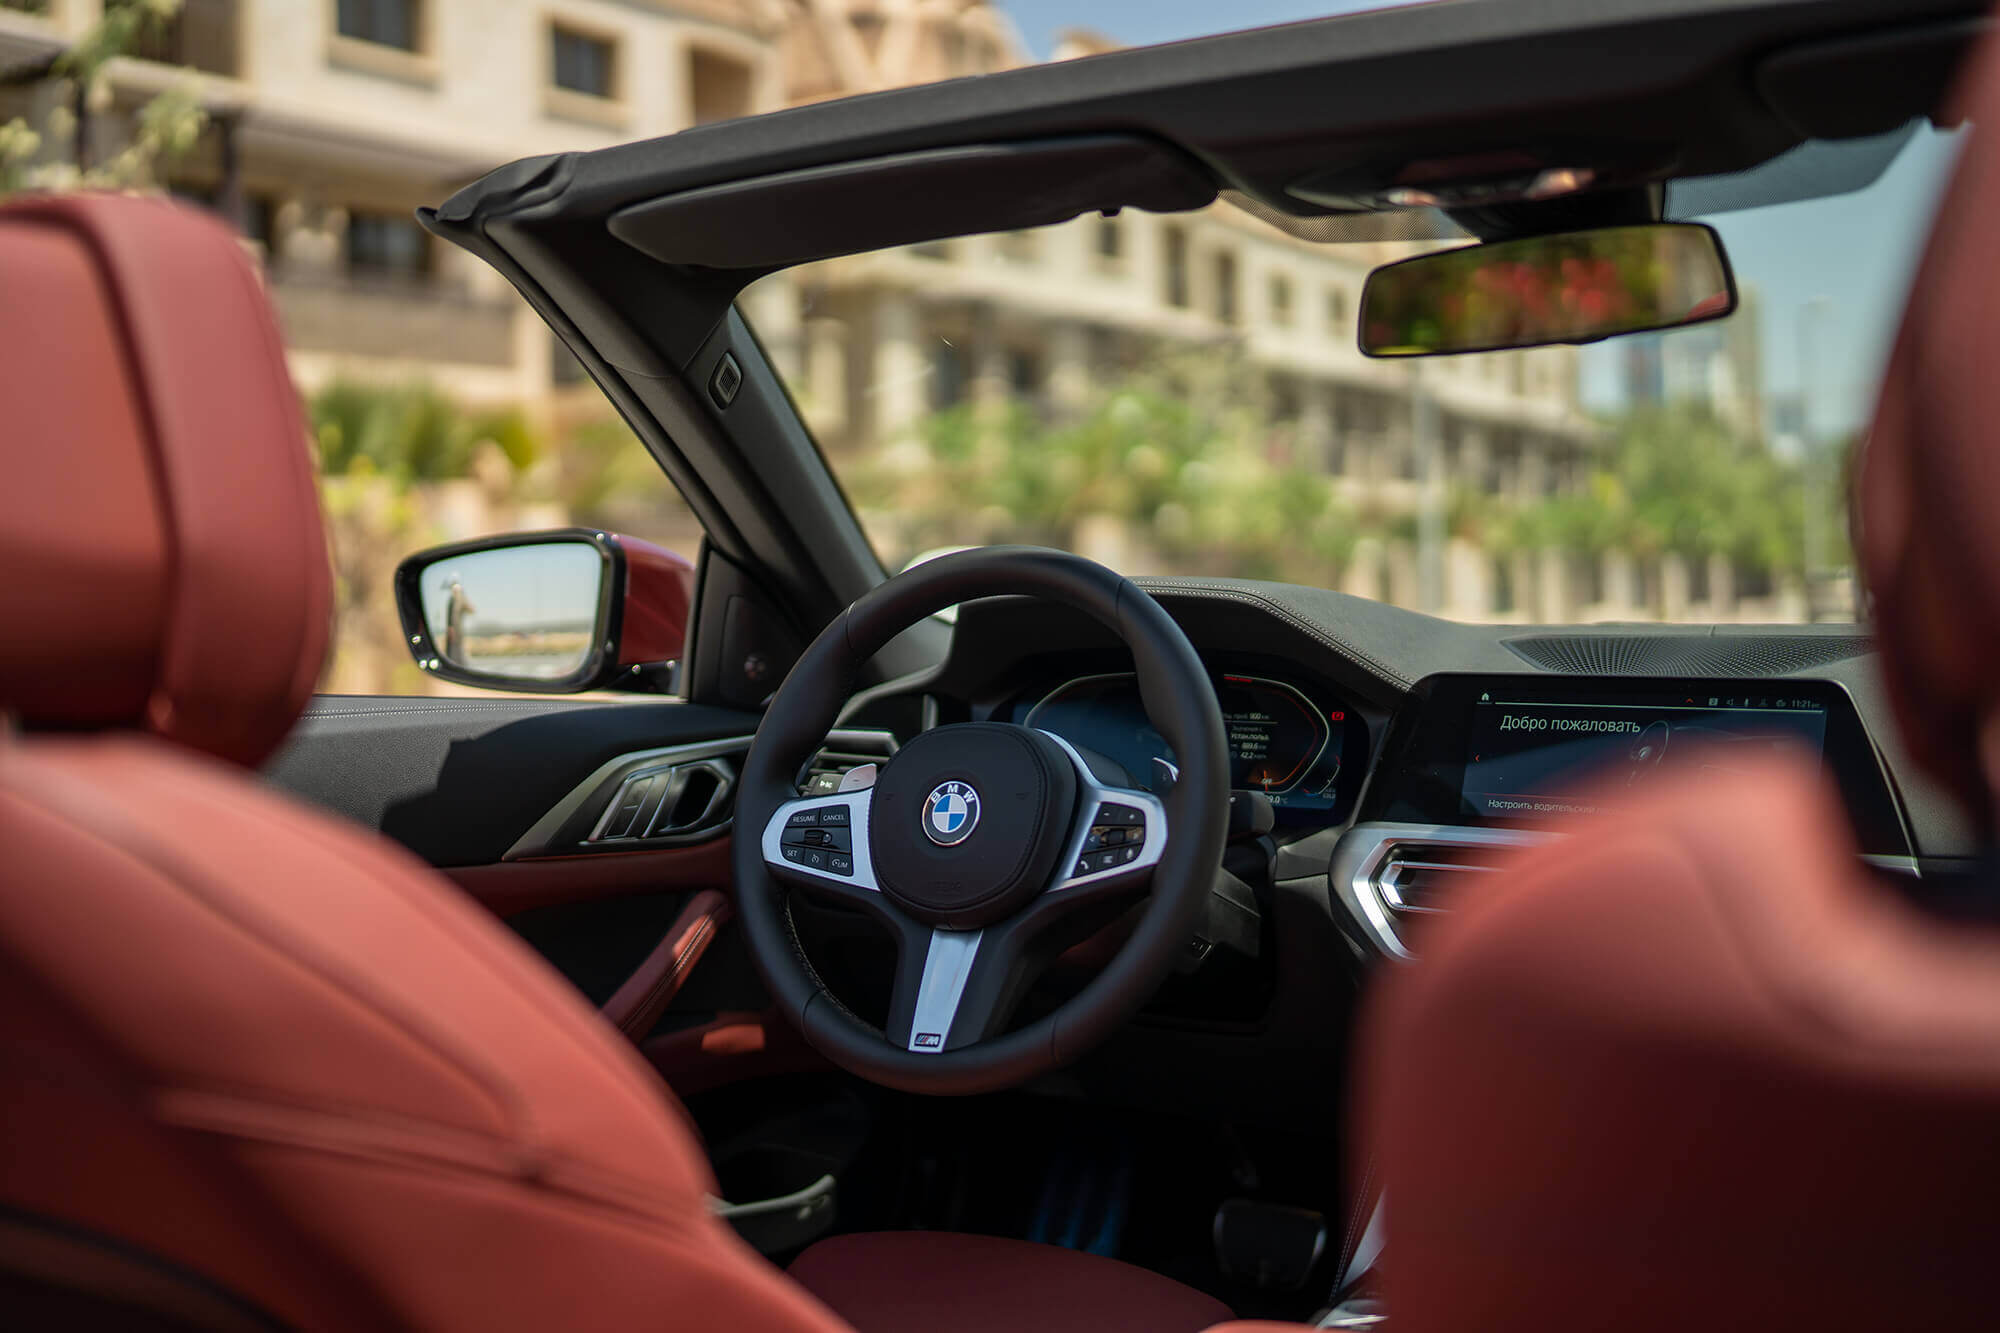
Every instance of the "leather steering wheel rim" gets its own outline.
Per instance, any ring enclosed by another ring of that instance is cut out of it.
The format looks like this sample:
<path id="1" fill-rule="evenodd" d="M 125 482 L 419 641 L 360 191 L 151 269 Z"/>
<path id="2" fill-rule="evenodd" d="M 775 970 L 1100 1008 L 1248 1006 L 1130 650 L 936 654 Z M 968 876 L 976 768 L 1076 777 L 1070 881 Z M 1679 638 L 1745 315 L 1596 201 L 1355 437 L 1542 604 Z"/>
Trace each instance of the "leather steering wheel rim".
<path id="1" fill-rule="evenodd" d="M 1076 1059 L 1131 1019 L 1163 981 L 1197 925 L 1218 868 L 1227 828 L 1229 768 L 1223 725 L 1209 675 L 1184 633 L 1151 596 L 1127 578 L 1080 556 L 1034 547 L 988 547 L 945 556 L 908 569 L 862 596 L 832 621 L 805 651 L 772 699 L 744 763 L 738 789 L 732 855 L 738 910 L 753 961 L 781 1009 L 815 1049 L 849 1072 L 891 1088 L 931 1094 L 971 1094 L 1013 1086 Z M 1151 868 L 1150 894 L 1134 929 L 1108 965 L 1078 993 L 1052 1012 L 1013 1031 L 930 1053 L 898 1048 L 829 993 L 814 972 L 797 938 L 784 885 L 774 876 L 761 835 L 785 805 L 799 801 L 796 777 L 830 731 L 855 688 L 857 670 L 897 633 L 946 607 L 986 597 L 1011 595 L 1038 597 L 1084 612 L 1118 636 L 1131 651 L 1142 706 L 1180 760 L 1180 778 L 1163 798 L 1165 842 Z"/>

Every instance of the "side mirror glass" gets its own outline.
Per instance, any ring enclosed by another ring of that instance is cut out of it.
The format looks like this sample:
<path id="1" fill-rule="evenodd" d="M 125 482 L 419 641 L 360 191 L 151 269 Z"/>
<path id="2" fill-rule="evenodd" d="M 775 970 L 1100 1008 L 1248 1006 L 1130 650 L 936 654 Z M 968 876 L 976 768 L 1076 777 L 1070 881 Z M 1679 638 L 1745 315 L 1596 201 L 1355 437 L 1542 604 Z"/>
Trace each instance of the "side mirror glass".
<path id="1" fill-rule="evenodd" d="M 1726 317 L 1738 306 L 1734 279 L 1719 239 L 1711 227 L 1663 222 L 1522 238 L 1431 253 L 1380 268 L 1370 275 L 1360 303 L 1360 347 L 1365 356 L 1395 358 L 1591 342 L 1616 335 L 1679 327 Z"/>
<path id="2" fill-rule="evenodd" d="M 678 555 L 630 538 L 584 528 L 505 536 L 432 548 L 405 559 L 395 575 L 398 609 L 412 654 L 425 671 L 459 683 L 498 689 L 560 693 L 606 688 L 660 689 L 667 686 L 668 665 L 681 657 L 692 590 L 692 567 Z"/>

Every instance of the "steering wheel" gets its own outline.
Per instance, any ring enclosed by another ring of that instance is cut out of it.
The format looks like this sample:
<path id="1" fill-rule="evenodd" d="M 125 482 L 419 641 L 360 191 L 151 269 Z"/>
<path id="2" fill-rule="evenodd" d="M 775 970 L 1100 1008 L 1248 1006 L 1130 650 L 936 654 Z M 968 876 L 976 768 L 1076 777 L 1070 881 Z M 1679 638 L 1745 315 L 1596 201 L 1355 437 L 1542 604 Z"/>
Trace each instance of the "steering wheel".
<path id="1" fill-rule="evenodd" d="M 905 1091 L 964 1095 L 1011 1086 L 1076 1059 L 1138 1013 L 1186 946 L 1213 885 L 1226 835 L 1229 773 L 1222 720 L 1209 676 L 1183 632 L 1152 598 L 1128 579 L 1081 557 L 1034 547 L 988 547 L 927 561 L 890 579 L 849 606 L 813 641 L 771 701 L 745 761 L 737 796 L 732 856 L 739 914 L 753 960 L 783 1010 L 816 1050 L 855 1075 Z M 902 630 L 953 604 L 1002 594 L 1037 597 L 1082 611 L 1118 635 L 1132 653 L 1141 703 L 1179 760 L 1179 778 L 1166 796 L 1106 781 L 1072 745 L 1050 733 L 994 721 L 941 725 L 910 739 L 866 788 L 801 798 L 796 779 L 833 726 L 863 664 Z M 862 909 L 889 931 L 899 952 L 885 1031 L 863 1021 L 825 988 L 798 941 L 788 889 Z M 1055 1010 L 1012 1032 L 1005 1030 L 1019 1000 L 1054 955 L 1150 889 L 1133 931 L 1098 975 Z"/>

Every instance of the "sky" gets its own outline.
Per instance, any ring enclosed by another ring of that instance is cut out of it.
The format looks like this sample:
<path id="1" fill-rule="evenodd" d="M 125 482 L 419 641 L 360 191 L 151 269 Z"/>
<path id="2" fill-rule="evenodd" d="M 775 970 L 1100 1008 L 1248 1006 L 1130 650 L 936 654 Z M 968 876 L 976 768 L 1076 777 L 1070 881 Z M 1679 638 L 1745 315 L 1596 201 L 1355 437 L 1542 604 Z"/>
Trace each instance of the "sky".
<path id="1" fill-rule="evenodd" d="M 1802 340 L 1809 348 L 1812 428 L 1824 437 L 1843 435 L 1865 423 L 1936 198 L 1950 164 L 1950 140 L 1925 130 L 1875 185 L 1857 194 L 1717 216 L 1715 222 L 1741 282 L 1756 288 L 1763 308 L 1761 343 L 1766 398 L 1793 396 L 1800 388 Z M 1380 0 L 1238 0 L 1221 7 L 1212 0 L 1001 0 L 1034 54 L 1046 58 L 1063 28 L 1088 27 L 1126 44 L 1145 44 L 1380 7 Z M 1609 405 L 1616 400 L 1616 341 L 1584 350 L 1584 390 L 1593 403 Z"/>

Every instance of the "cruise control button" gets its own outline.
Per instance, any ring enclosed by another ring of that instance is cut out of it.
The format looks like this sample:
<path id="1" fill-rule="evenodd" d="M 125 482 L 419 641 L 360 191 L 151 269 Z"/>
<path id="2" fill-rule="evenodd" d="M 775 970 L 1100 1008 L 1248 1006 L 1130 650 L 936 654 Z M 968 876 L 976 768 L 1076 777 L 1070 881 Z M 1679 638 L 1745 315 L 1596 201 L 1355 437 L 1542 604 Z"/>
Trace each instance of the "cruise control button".
<path id="1" fill-rule="evenodd" d="M 802 863 L 806 855 L 805 847 L 787 844 L 781 847 L 782 853 L 786 860 L 796 863 Z"/>
<path id="2" fill-rule="evenodd" d="M 820 810 L 808 808 L 792 812 L 787 818 L 787 827 L 794 828 L 820 824 Z"/>
<path id="3" fill-rule="evenodd" d="M 843 875 L 853 875 L 853 861 L 850 855 L 839 853 L 830 853 L 827 858 L 827 869 L 833 873 Z"/>
<path id="4" fill-rule="evenodd" d="M 846 805 L 830 805 L 819 809 L 819 823 L 824 826 L 846 826 L 850 824 L 849 809 Z"/>
<path id="5" fill-rule="evenodd" d="M 828 853 L 819 849 L 810 847 L 803 849 L 804 854 L 803 863 L 807 868 L 818 869 L 826 869 Z"/>

